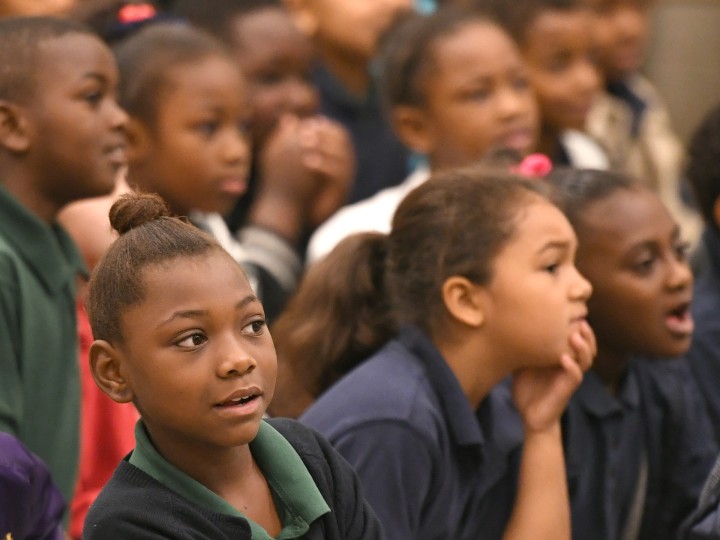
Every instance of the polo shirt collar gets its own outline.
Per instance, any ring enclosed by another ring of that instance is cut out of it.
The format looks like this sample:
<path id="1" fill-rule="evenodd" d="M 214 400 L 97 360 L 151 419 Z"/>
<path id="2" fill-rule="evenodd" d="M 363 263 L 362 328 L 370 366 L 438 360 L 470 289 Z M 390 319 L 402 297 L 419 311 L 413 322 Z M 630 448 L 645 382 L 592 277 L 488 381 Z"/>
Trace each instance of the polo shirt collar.
<path id="1" fill-rule="evenodd" d="M 455 442 L 459 446 L 482 446 L 484 439 L 478 420 L 467 397 L 464 393 L 457 378 L 435 346 L 420 329 L 412 325 L 406 325 L 401 328 L 398 340 L 417 357 L 421 360 L 427 374 L 427 380 L 437 396 L 441 406 L 444 420 L 448 426 Z"/>
<path id="2" fill-rule="evenodd" d="M 628 369 L 618 395 L 613 396 L 598 376 L 592 370 L 586 373 L 580 386 L 576 392 L 577 398 L 581 406 L 591 414 L 600 418 L 622 413 L 623 409 L 637 409 L 640 404 L 640 394 L 637 377 L 632 369 Z"/>
<path id="3" fill-rule="evenodd" d="M 257 436 L 249 445 L 253 456 L 283 508 L 278 508 L 282 518 L 283 530 L 277 538 L 299 538 L 307 532 L 311 523 L 330 511 L 315 482 L 297 452 L 281 434 L 266 422 L 262 420 Z M 245 519 L 251 527 L 253 539 L 265 540 L 271 538 L 265 530 L 209 489 L 178 469 L 162 457 L 150 440 L 143 422 L 139 420 L 135 428 L 136 446 L 128 461 L 162 484 L 188 500 L 214 512 Z"/>
<path id="4" fill-rule="evenodd" d="M 47 290 L 51 293 L 57 293 L 73 281 L 78 274 L 86 274 L 80 253 L 67 232 L 57 223 L 49 225 L 41 220 L 16 200 L 4 187 L 0 185 L 0 228 L 5 239 L 25 262 Z"/>

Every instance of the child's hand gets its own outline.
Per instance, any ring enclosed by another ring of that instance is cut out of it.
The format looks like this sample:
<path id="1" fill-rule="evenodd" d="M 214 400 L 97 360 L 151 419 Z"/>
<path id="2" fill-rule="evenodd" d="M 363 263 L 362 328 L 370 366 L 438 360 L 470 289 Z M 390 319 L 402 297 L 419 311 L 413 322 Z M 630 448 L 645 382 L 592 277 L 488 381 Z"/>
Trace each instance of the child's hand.
<path id="1" fill-rule="evenodd" d="M 556 425 L 573 393 L 582 381 L 583 374 L 590 366 L 597 351 L 594 333 L 587 322 L 582 322 L 579 331 L 571 335 L 569 341 L 573 354 L 562 354 L 559 366 L 543 368 L 527 368 L 517 371 L 513 377 L 513 398 L 524 422 L 526 433 L 546 431 Z"/>
<path id="2" fill-rule="evenodd" d="M 303 159 L 303 165 L 319 180 L 318 191 L 308 211 L 308 225 L 313 229 L 320 225 L 345 203 L 346 199 L 354 178 L 355 162 L 354 150 L 347 130 L 339 124 L 324 117 L 319 116 L 303 120 L 300 130 Z"/>

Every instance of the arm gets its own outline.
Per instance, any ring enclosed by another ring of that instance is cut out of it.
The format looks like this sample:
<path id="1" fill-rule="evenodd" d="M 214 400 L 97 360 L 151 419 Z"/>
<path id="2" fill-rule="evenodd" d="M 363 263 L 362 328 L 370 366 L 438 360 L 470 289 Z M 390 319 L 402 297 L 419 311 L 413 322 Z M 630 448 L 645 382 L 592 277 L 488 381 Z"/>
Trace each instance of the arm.
<path id="1" fill-rule="evenodd" d="M 524 369 L 514 375 L 513 386 L 513 396 L 524 422 L 525 438 L 520 469 L 518 493 L 512 515 L 504 536 L 506 540 L 546 539 L 551 540 L 567 539 L 571 538 L 570 509 L 560 425 L 560 418 L 573 392 L 581 382 L 583 372 L 589 368 L 596 350 L 594 335 L 587 324 L 583 323 L 581 331 L 571 336 L 570 341 L 574 355 L 564 354 L 558 367 Z"/>

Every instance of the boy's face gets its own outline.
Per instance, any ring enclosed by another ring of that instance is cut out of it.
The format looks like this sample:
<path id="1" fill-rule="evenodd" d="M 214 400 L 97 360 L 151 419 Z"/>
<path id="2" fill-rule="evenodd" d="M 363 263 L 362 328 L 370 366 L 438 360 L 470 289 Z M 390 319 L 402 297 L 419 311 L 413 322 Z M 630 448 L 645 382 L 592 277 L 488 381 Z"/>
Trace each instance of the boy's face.
<path id="1" fill-rule="evenodd" d="M 414 0 L 293 0 L 289 2 L 298 17 L 301 28 L 305 29 L 317 42 L 321 50 L 332 52 L 333 56 L 344 58 L 349 62 L 367 62 L 374 56 L 378 39 L 391 23 L 399 11 L 412 9 Z"/>
<path id="2" fill-rule="evenodd" d="M 600 89 L 601 83 L 600 73 L 595 63 L 595 52 L 593 34 L 594 15 L 591 10 L 582 10 L 567 11 L 543 11 L 529 26 L 523 47 L 530 74 L 532 84 L 535 89 L 540 106 L 542 123 L 556 131 L 567 129 L 583 129 L 587 115 Z"/>
<path id="3" fill-rule="evenodd" d="M 577 260 L 578 267 L 591 282 L 595 291 L 589 303 L 589 320 L 597 336 L 599 347 L 619 355 L 640 354 L 662 357 L 671 357 L 683 354 L 690 345 L 693 325 L 689 309 L 692 293 L 692 274 L 686 259 L 685 246 L 678 227 L 658 197 L 647 188 L 630 190 L 618 190 L 607 197 L 592 204 L 584 210 L 578 230 L 580 245 Z"/>
<path id="4" fill-rule="evenodd" d="M 319 106 L 319 95 L 310 80 L 311 66 L 313 58 L 312 47 L 309 41 L 295 26 L 285 10 L 278 8 L 269 8 L 254 11 L 247 15 L 237 18 L 233 26 L 233 51 L 247 83 L 252 112 L 251 126 L 253 145 L 261 147 L 281 116 L 285 114 L 293 114 L 299 117 L 306 117 L 316 113 Z"/>
<path id="5" fill-rule="evenodd" d="M 213 251 L 196 257 L 177 259 L 145 268 L 140 276 L 146 295 L 143 301 L 122 314 L 121 326 L 124 342 L 116 346 L 120 364 L 133 399 L 159 450 L 172 449 L 175 455 L 199 449 L 205 456 L 210 449 L 222 450 L 249 443 L 255 438 L 261 419 L 274 392 L 277 365 L 274 346 L 265 322 L 263 307 L 254 294 L 239 265 L 223 252 Z"/>
<path id="6" fill-rule="evenodd" d="M 249 146 L 246 127 L 248 112 L 243 81 L 237 67 L 222 56 L 210 56 L 191 64 L 178 65 L 167 69 L 165 76 L 166 83 L 157 99 L 157 111 L 155 125 L 149 126 L 132 121 L 133 129 L 142 130 L 141 136 L 131 138 L 129 181 L 144 190 L 156 192 L 167 201 L 174 214 L 185 215 L 191 210 L 227 213 L 245 190 L 249 165 Z M 142 179 L 134 171 L 134 166 L 142 167 Z"/>
<path id="7" fill-rule="evenodd" d="M 493 261 L 493 277 L 486 289 L 489 302 L 486 306 L 484 328 L 493 335 L 496 349 L 516 363 L 516 367 L 525 366 L 534 357 L 539 366 L 559 365 L 562 353 L 571 353 L 570 336 L 578 331 L 587 314 L 586 303 L 592 292 L 592 287 L 576 268 L 574 262 L 577 240 L 570 224 L 558 208 L 537 196 L 537 201 L 524 206 L 519 212 L 514 234 Z"/>
<path id="8" fill-rule="evenodd" d="M 425 106 L 419 108 L 428 137 L 427 148 L 419 149 L 428 153 L 432 168 L 450 167 L 466 165 L 480 158 L 489 150 L 495 148 L 511 148 L 523 154 L 529 153 L 535 145 L 538 127 L 537 104 L 529 83 L 526 68 L 513 41 L 497 26 L 484 22 L 469 22 L 452 34 L 438 41 L 433 50 L 433 64 L 424 81 Z"/>
<path id="9" fill-rule="evenodd" d="M 61 206 L 75 200 L 107 194 L 112 191 L 118 173 L 126 163 L 126 141 L 124 132 L 127 116 L 114 99 L 118 74 L 111 52 L 94 36 L 76 33 L 49 40 L 40 45 L 39 62 L 35 77 L 33 95 L 29 97 L 26 112 L 30 125 L 32 139 L 27 157 L 47 199 Z"/>
<path id="10" fill-rule="evenodd" d="M 649 9 L 647 5 L 624 1 L 619 1 L 600 7 L 595 27 L 600 66 L 608 79 L 613 80 L 621 79 L 636 72 L 640 69 L 645 58 L 649 32 Z"/>

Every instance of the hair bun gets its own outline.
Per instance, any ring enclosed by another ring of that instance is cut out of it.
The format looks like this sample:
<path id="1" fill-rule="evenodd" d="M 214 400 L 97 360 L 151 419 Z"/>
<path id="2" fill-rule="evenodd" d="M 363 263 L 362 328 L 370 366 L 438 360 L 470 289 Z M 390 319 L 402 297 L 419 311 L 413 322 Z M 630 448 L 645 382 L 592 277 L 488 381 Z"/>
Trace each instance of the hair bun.
<path id="1" fill-rule="evenodd" d="M 121 236 L 131 230 L 144 224 L 162 217 L 170 216 L 170 212 L 166 202 L 162 198 L 155 194 L 141 193 L 125 193 L 113 204 L 109 212 L 109 217 L 111 225 Z"/>

